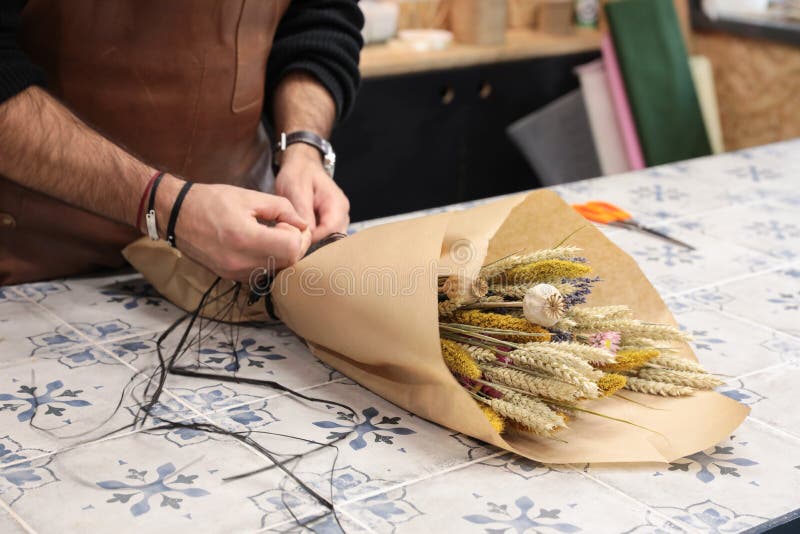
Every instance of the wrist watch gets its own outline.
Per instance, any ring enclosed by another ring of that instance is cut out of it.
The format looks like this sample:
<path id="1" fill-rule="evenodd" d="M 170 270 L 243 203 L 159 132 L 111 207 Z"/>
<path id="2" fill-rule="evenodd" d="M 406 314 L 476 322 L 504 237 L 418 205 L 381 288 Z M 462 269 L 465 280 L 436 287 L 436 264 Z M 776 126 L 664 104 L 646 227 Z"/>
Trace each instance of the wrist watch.
<path id="1" fill-rule="evenodd" d="M 281 132 L 279 142 L 276 143 L 274 149 L 274 157 L 277 167 L 278 165 L 277 159 L 280 153 L 286 150 L 287 146 L 297 143 L 304 143 L 317 148 L 321 155 L 323 160 L 323 167 L 328 174 L 332 179 L 334 174 L 336 161 L 336 155 L 330 142 L 318 135 L 309 131 L 301 130 L 289 133 Z"/>

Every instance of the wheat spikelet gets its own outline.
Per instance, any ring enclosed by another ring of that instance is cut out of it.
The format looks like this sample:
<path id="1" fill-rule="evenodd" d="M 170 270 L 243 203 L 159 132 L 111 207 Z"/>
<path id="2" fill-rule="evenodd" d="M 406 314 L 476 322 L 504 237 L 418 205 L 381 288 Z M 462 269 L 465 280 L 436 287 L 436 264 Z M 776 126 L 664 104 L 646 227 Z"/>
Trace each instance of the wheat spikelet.
<path id="1" fill-rule="evenodd" d="M 667 369 L 647 368 L 639 369 L 638 377 L 649 380 L 682 386 L 686 386 L 702 390 L 710 390 L 724 383 L 715 377 L 706 373 L 702 373 Z"/>
<path id="2" fill-rule="evenodd" d="M 599 330 L 608 331 L 615 331 L 621 334 L 626 344 L 630 343 L 628 338 L 646 338 L 655 341 L 686 341 L 689 337 L 676 328 L 670 325 L 647 323 L 636 320 L 622 319 L 603 319 L 595 322 L 588 326 L 578 323 L 573 330 L 578 331 L 591 332 L 595 332 Z"/>
<path id="3" fill-rule="evenodd" d="M 695 390 L 690 387 L 664 383 L 635 377 L 627 377 L 625 388 L 632 391 L 656 395 L 667 396 L 684 396 L 692 394 Z"/>
<path id="4" fill-rule="evenodd" d="M 541 344 L 534 343 L 525 345 L 523 350 L 514 350 L 503 354 L 502 357 L 517 367 L 543 373 L 566 383 L 577 387 L 586 397 L 595 398 L 599 392 L 596 382 L 603 374 L 596 370 L 583 360 L 567 354 L 562 354 L 547 347 L 536 346 Z M 459 345 L 468 351 L 474 360 L 482 364 L 491 363 L 497 363 L 498 357 L 493 351 L 479 347 L 463 344 Z M 533 345 L 532 349 L 527 347 Z"/>
<path id="5" fill-rule="evenodd" d="M 522 299 L 528 290 L 533 285 L 529 284 L 506 285 L 502 284 L 490 284 L 490 290 L 494 293 L 500 294 L 507 297 L 512 297 L 518 299 Z"/>
<path id="6" fill-rule="evenodd" d="M 558 401 L 573 402 L 585 395 L 575 386 L 550 378 L 537 376 L 517 370 L 491 365 L 480 365 L 484 378 L 492 382 L 528 392 L 534 395 Z"/>
<path id="7" fill-rule="evenodd" d="M 602 323 L 612 320 L 628 320 L 632 319 L 632 313 L 629 307 L 620 305 L 618 306 L 586 307 L 573 307 L 568 311 L 567 316 L 579 324 L 581 328 L 593 328 L 602 327 Z"/>
<path id="8" fill-rule="evenodd" d="M 567 367 L 573 369 L 588 378 L 595 380 L 601 375 L 590 363 L 566 351 L 559 350 L 556 343 L 552 343 L 529 342 L 521 345 L 523 354 L 545 358 L 553 362 Z M 519 351 L 512 351 L 516 353 Z"/>
<path id="9" fill-rule="evenodd" d="M 662 354 L 648 362 L 648 365 L 656 366 L 661 368 L 701 373 L 705 373 L 705 369 L 698 363 L 688 359 L 673 355 Z"/>
<path id="10" fill-rule="evenodd" d="M 497 390 L 504 395 L 502 399 L 483 400 L 499 414 L 524 426 L 529 431 L 544 435 L 550 435 L 555 431 L 566 426 L 562 417 L 557 414 L 544 403 L 530 396 L 518 393 L 498 385 Z"/>
<path id="11" fill-rule="evenodd" d="M 487 349 L 464 343 L 459 343 L 459 346 L 463 348 L 469 352 L 472 357 L 474 361 L 478 362 L 483 363 L 495 362 L 497 359 L 495 353 Z"/>
<path id="12" fill-rule="evenodd" d="M 571 354 L 588 362 L 596 364 L 607 364 L 615 362 L 615 355 L 608 350 L 580 343 L 572 342 L 557 342 L 549 344 L 555 349 Z"/>
<path id="13" fill-rule="evenodd" d="M 486 265 L 480 271 L 480 275 L 489 280 L 504 273 L 506 271 L 518 266 L 535 262 L 554 259 L 569 259 L 577 256 L 582 252 L 580 248 L 572 246 L 566 246 L 549 249 L 545 249 L 526 254 L 515 254 Z"/>
<path id="14" fill-rule="evenodd" d="M 582 360 L 573 356 L 558 353 L 549 349 L 538 347 L 533 350 L 527 348 L 523 350 L 516 350 L 509 352 L 507 356 L 516 366 L 533 370 L 541 371 L 564 382 L 577 386 L 587 397 L 595 397 L 598 392 L 596 381 L 602 374 Z"/>

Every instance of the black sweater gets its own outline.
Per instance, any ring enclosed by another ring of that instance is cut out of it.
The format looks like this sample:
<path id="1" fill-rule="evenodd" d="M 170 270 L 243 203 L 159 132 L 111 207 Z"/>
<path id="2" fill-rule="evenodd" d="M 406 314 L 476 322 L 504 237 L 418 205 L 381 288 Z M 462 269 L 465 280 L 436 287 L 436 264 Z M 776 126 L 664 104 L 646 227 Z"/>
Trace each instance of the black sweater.
<path id="1" fill-rule="evenodd" d="M 360 50 L 363 44 L 360 32 L 363 25 L 363 17 L 356 0 L 293 0 L 278 27 L 269 59 L 269 71 L 266 95 L 271 95 L 275 85 L 288 73 L 294 71 L 305 71 L 315 76 L 330 92 L 336 104 L 338 120 L 346 116 L 352 107 L 360 79 L 358 66 Z M 45 86 L 45 77 L 43 71 L 30 61 L 18 45 L 16 37 L 20 21 L 20 14 L 27 0 L 1 0 L 0 5 L 0 104 L 33 84 Z"/>

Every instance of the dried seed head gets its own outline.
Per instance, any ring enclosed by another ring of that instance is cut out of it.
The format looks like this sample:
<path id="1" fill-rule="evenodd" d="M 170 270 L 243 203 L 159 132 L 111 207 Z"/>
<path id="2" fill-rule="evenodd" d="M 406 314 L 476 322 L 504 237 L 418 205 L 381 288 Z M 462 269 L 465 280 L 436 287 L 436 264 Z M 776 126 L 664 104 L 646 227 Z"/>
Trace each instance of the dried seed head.
<path id="1" fill-rule="evenodd" d="M 566 313 L 566 305 L 562 296 L 558 290 L 553 286 L 548 284 L 539 284 L 527 290 L 523 300 L 523 313 L 525 317 L 529 322 L 546 327 L 554 326 Z"/>
<path id="2" fill-rule="evenodd" d="M 485 279 L 481 277 L 470 279 L 454 275 L 447 277 L 442 285 L 441 290 L 449 300 L 463 305 L 471 303 L 486 295 L 488 291 L 488 285 Z"/>

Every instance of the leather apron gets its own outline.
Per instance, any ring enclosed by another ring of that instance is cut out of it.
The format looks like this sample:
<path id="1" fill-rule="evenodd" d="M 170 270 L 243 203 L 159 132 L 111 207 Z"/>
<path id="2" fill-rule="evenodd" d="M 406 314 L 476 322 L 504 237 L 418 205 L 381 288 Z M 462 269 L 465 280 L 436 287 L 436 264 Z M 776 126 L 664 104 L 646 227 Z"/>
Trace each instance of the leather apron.
<path id="1" fill-rule="evenodd" d="M 290 0 L 30 0 L 24 10 L 20 41 L 26 52 L 48 74 L 48 90 L 99 132 L 152 166 L 194 181 L 256 186 L 269 153 L 269 143 L 260 126 L 267 60 L 278 23 Z M 138 230 L 66 204 L 0 177 L 0 285 L 67 276 L 100 268 L 122 266 L 124 262 L 119 250 L 141 235 Z"/>

